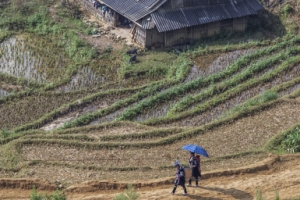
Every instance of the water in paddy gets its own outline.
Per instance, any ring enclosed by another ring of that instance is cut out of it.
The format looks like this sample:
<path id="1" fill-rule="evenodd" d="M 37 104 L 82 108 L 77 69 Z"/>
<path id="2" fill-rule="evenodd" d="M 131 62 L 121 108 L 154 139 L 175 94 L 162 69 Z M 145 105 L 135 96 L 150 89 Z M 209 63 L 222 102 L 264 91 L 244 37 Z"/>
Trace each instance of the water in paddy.
<path id="1" fill-rule="evenodd" d="M 0 97 L 5 96 L 7 96 L 9 93 L 6 91 L 0 88 Z"/>
<path id="2" fill-rule="evenodd" d="M 50 82 L 55 78 L 62 76 L 63 69 L 62 65 L 64 64 L 63 58 L 59 54 L 55 53 L 53 49 L 44 45 L 39 46 L 33 46 L 33 42 L 26 42 L 27 39 L 24 39 L 20 37 L 12 37 L 5 41 L 0 44 L 0 72 L 19 78 L 23 78 L 28 81 L 43 83 Z"/>
<path id="3" fill-rule="evenodd" d="M 196 79 L 200 77 L 206 77 L 210 75 L 214 74 L 226 69 L 228 67 L 233 63 L 239 58 L 246 55 L 246 54 L 250 54 L 258 50 L 256 49 L 247 49 L 245 50 L 237 50 L 224 54 L 217 55 L 199 56 L 194 62 L 195 64 L 191 69 L 189 74 L 185 80 L 185 82 Z"/>
<path id="4" fill-rule="evenodd" d="M 72 78 L 71 82 L 66 85 L 62 86 L 57 89 L 57 91 L 61 91 L 68 92 L 74 90 L 84 89 L 89 88 L 93 88 L 102 84 L 106 83 L 105 77 L 101 75 L 99 75 L 94 72 L 88 67 L 83 67 L 78 70 L 76 75 L 72 77 Z"/>
<path id="5" fill-rule="evenodd" d="M 237 105 L 241 104 L 265 91 L 282 84 L 282 83 L 290 81 L 300 76 L 300 67 L 295 65 L 292 69 L 284 71 L 280 73 L 271 81 L 262 83 L 258 86 L 250 88 L 241 92 L 235 96 L 226 100 L 226 101 L 213 107 L 212 108 L 198 114 L 193 115 L 184 119 L 168 124 L 164 124 L 164 126 L 200 126 L 208 123 L 215 119 L 219 119 L 224 114 L 231 109 Z M 300 87 L 300 83 L 298 83 L 278 93 L 278 98 L 279 98 L 285 95 L 290 94 Z M 193 108 L 196 106 L 194 104 Z"/>

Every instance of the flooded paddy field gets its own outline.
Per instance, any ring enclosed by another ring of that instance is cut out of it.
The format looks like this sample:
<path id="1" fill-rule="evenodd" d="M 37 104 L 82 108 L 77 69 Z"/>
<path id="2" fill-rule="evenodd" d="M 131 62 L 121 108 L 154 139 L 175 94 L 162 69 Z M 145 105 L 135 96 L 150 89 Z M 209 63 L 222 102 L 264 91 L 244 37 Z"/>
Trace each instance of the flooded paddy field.
<path id="1" fill-rule="evenodd" d="M 25 79 L 28 82 L 33 81 L 31 82 L 46 83 L 51 82 L 63 76 L 66 68 L 67 63 L 63 55 L 58 54 L 53 52 L 55 50 L 42 43 L 36 44 L 30 40 L 28 41 L 29 36 L 25 35 L 26 36 L 15 36 L 8 39 L 1 43 L 0 44 L 0 72 L 19 78 Z M 44 40 L 39 42 L 45 42 Z M 42 45 L 40 46 L 34 46 L 36 45 Z M 36 43 L 39 41 L 35 41 Z"/>
<path id="2" fill-rule="evenodd" d="M 180 103 L 182 101 L 188 96 L 192 97 L 196 95 L 201 95 L 205 92 L 207 92 L 207 89 L 211 89 L 210 86 L 206 86 L 208 87 L 202 87 L 189 91 L 183 95 L 178 95 L 175 99 L 167 101 L 158 105 L 153 106 L 150 108 L 144 109 L 141 114 L 140 114 L 134 119 L 137 121 L 142 121 L 153 118 L 157 118 L 161 117 L 166 116 L 169 111 L 176 105 Z M 250 74 L 252 75 L 246 79 L 257 78 L 272 71 L 273 70 L 278 67 L 278 65 L 274 65 L 270 67 L 267 67 L 264 69 L 256 73 Z M 197 105 L 208 100 L 214 96 L 209 95 L 211 96 L 210 97 L 205 99 L 203 99 L 195 104 L 189 105 L 185 110 L 192 109 Z M 247 69 L 243 69 L 239 72 L 226 79 L 228 80 L 246 72 Z M 255 61 L 257 63 L 262 61 L 274 55 L 267 55 L 269 56 L 264 56 Z M 225 81 L 221 80 L 223 81 L 218 81 L 215 85 L 221 84 L 221 83 Z M 246 81 L 245 79 L 243 82 Z"/>
<path id="3" fill-rule="evenodd" d="M 102 117 L 96 119 L 89 123 L 89 125 L 93 125 L 100 124 L 106 122 L 110 122 L 114 121 L 119 117 L 120 117 L 123 112 L 127 109 L 129 108 L 122 108 L 109 114 Z"/>
<path id="4" fill-rule="evenodd" d="M 99 75 L 92 71 L 91 68 L 87 67 L 79 68 L 75 76 L 73 76 L 71 82 L 70 82 L 66 85 L 60 87 L 55 90 L 58 92 L 67 92 L 75 90 L 85 89 L 89 89 L 94 88 L 98 86 L 100 86 L 106 83 L 105 77 L 103 75 Z"/>
<path id="5" fill-rule="evenodd" d="M 300 88 L 300 83 L 296 84 L 293 86 L 279 92 L 278 94 L 280 97 L 291 94 L 293 92 Z"/>
<path id="6" fill-rule="evenodd" d="M 215 106 L 208 110 L 196 115 L 188 117 L 179 121 L 168 124 L 164 124 L 164 126 L 200 126 L 208 123 L 219 118 L 227 111 L 238 105 L 243 103 L 253 97 L 257 96 L 265 91 L 270 89 L 285 82 L 292 80 L 300 75 L 299 64 L 288 71 L 285 71 L 281 73 L 274 79 L 270 82 L 264 83 L 252 88 L 243 91 L 239 93 L 235 96 L 227 100 L 220 104 Z M 288 88 L 278 93 L 278 98 L 291 93 L 299 88 L 299 84 L 295 84 L 295 85 Z"/>
<path id="7" fill-rule="evenodd" d="M 279 64 L 275 64 L 275 65 L 264 67 L 265 68 L 255 73 L 252 73 L 249 77 L 248 75 L 247 79 L 242 82 L 242 83 L 248 81 L 246 80 L 256 79 L 265 75 L 272 72 L 274 70 L 279 66 Z M 286 78 L 282 78 L 282 79 L 281 83 L 287 81 L 291 80 L 296 77 L 299 72 L 299 69 L 296 67 L 294 67 L 292 71 L 294 71 L 295 72 L 295 76 L 291 75 L 294 73 L 289 71 L 287 75 L 283 75 Z M 207 101 L 214 97 L 212 96 L 208 97 L 210 98 L 202 99 L 202 101 L 196 103 L 188 106 L 187 109 L 187 110 L 194 109 L 196 105 L 197 105 L 206 101 Z M 201 91 L 197 94 L 198 93 L 193 93 L 193 95 L 201 95 L 206 91 L 204 90 L 199 90 Z M 263 61 L 264 60 L 268 58 L 269 56 L 268 57 L 264 57 L 259 59 L 257 62 Z M 245 69 L 240 73 L 242 74 L 248 71 Z M 289 76 L 294 76 L 290 78 L 289 77 Z M 278 82 L 278 79 L 275 80 Z M 235 75 L 238 76 L 238 75 L 239 74 Z M 281 76 L 283 76 L 282 75 L 278 75 Z M 263 88 L 262 91 L 264 91 Z M 228 78 L 227 80 L 229 80 Z"/>
<path id="8" fill-rule="evenodd" d="M 233 63 L 239 58 L 242 56 L 253 53 L 254 52 L 259 50 L 261 49 L 247 49 L 245 50 L 238 50 L 234 51 L 224 54 L 216 54 L 205 56 L 201 56 L 197 57 L 194 61 L 194 66 L 192 67 L 190 72 L 188 76 L 185 80 L 185 82 L 187 82 L 194 79 L 200 78 L 204 78 L 208 76 L 219 72 L 225 69 Z"/>
<path id="9" fill-rule="evenodd" d="M 41 129 L 49 131 L 55 129 L 59 128 L 64 125 L 64 123 L 70 122 L 71 121 L 82 115 L 95 112 L 101 109 L 104 109 L 110 106 L 118 100 L 126 98 L 132 94 L 133 93 L 126 93 L 128 94 L 113 95 L 109 95 L 101 97 L 101 96 L 97 98 L 98 99 L 94 101 L 86 104 L 81 107 L 73 109 L 72 109 L 67 113 L 58 117 L 58 118 L 44 125 Z M 100 121 L 97 123 L 97 119 L 93 124 L 98 124 Z"/>

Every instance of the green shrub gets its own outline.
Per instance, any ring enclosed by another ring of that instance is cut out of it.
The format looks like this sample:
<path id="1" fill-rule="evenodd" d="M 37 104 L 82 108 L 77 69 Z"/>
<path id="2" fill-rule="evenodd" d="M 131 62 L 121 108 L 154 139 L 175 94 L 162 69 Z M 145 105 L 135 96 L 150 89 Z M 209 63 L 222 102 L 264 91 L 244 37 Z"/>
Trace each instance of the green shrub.
<path id="1" fill-rule="evenodd" d="M 286 4 L 281 10 L 281 13 L 286 17 L 290 16 L 288 15 L 290 14 L 292 14 L 290 13 L 294 10 L 293 9 L 290 4 Z"/>
<path id="2" fill-rule="evenodd" d="M 280 200 L 279 194 L 278 191 L 275 191 L 275 200 Z"/>
<path id="3" fill-rule="evenodd" d="M 67 199 L 65 195 L 63 194 L 58 190 L 54 193 L 49 195 L 47 194 L 43 195 L 39 194 L 36 192 L 36 188 L 34 187 L 31 195 L 30 196 L 30 200 L 65 200 Z"/>
<path id="4" fill-rule="evenodd" d="M 37 194 L 35 186 L 34 188 L 33 186 L 33 190 L 29 198 L 31 199 L 29 200 L 43 200 L 43 199 L 42 195 L 38 194 Z"/>
<path id="5" fill-rule="evenodd" d="M 92 28 L 87 28 L 85 31 L 86 34 L 89 35 L 93 35 L 94 32 Z"/>
<path id="6" fill-rule="evenodd" d="M 267 198 L 263 197 L 261 189 L 257 189 L 256 194 L 256 198 L 254 199 L 259 200 L 264 200 Z M 279 194 L 278 191 L 275 191 L 275 196 L 274 200 L 280 200 Z"/>
<path id="7" fill-rule="evenodd" d="M 256 194 L 256 200 L 264 200 L 264 198 L 263 198 L 261 189 L 257 189 Z"/>
<path id="8" fill-rule="evenodd" d="M 274 91 L 270 90 L 265 92 L 264 92 L 260 98 L 259 101 L 263 102 L 264 103 L 269 101 L 274 100 L 278 98 L 278 93 Z"/>
<path id="9" fill-rule="evenodd" d="M 299 125 L 296 129 L 286 136 L 286 138 L 282 141 L 282 145 L 283 149 L 284 149 L 289 152 L 293 153 L 298 152 L 300 152 L 300 127 Z"/>
<path id="10" fill-rule="evenodd" d="M 104 50 L 103 52 L 106 53 L 110 53 L 114 50 L 113 49 L 111 45 L 108 45 Z"/>
<path id="11" fill-rule="evenodd" d="M 116 196 L 113 200 L 136 200 L 138 199 L 140 195 L 139 195 L 131 184 L 129 184 L 128 187 L 129 188 L 125 190 L 124 193 L 121 193 Z"/>
<path id="12" fill-rule="evenodd" d="M 11 136 L 11 132 L 6 128 L 4 128 L 4 129 L 0 131 L 0 136 L 2 136 L 3 138 L 7 138 L 10 134 Z"/>

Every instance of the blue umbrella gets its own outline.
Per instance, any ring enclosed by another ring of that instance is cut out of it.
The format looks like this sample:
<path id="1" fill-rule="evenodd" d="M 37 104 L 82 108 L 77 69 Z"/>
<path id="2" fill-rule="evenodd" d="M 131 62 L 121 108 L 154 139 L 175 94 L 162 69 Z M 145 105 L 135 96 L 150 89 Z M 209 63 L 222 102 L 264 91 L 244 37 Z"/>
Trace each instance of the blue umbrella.
<path id="1" fill-rule="evenodd" d="M 205 156 L 205 157 L 209 157 L 209 156 L 205 149 L 200 146 L 192 144 L 190 144 L 183 146 L 182 149 L 187 150 L 191 152 Z"/>

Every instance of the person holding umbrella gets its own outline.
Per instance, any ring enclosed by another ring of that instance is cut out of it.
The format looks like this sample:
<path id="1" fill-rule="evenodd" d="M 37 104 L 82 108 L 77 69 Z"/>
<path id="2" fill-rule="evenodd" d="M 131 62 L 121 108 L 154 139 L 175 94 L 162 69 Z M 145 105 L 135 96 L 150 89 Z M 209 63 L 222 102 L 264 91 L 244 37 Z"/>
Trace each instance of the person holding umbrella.
<path id="1" fill-rule="evenodd" d="M 178 185 L 181 185 L 183 187 L 184 193 L 182 194 L 183 196 L 187 195 L 187 191 L 185 185 L 185 177 L 184 170 L 180 165 L 177 159 L 174 164 L 174 167 L 176 167 L 176 175 L 175 173 L 176 177 L 174 183 L 174 187 L 171 193 L 172 195 L 174 194 L 176 190 Z"/>
<path id="2" fill-rule="evenodd" d="M 201 177 L 201 174 L 199 170 L 200 163 L 198 161 L 195 156 L 195 153 L 194 152 L 190 152 L 191 158 L 190 156 L 189 164 L 191 169 L 192 167 L 192 177 L 195 177 L 195 187 L 198 187 L 198 177 Z M 191 186 L 191 181 L 192 183 L 191 176 L 188 181 L 190 182 L 187 185 L 187 186 Z"/>
<path id="3" fill-rule="evenodd" d="M 198 179 L 199 175 L 201 178 L 200 167 L 200 163 L 195 156 L 195 153 L 202 155 L 206 157 L 210 157 L 209 156 L 205 149 L 200 146 L 192 144 L 190 144 L 183 146 L 182 149 L 190 151 L 190 154 L 191 156 L 189 161 L 190 167 L 192 170 L 192 177 L 195 177 L 196 182 L 195 187 L 198 187 Z M 189 184 L 187 184 L 187 186 L 191 186 L 191 178 L 189 178 Z"/>

